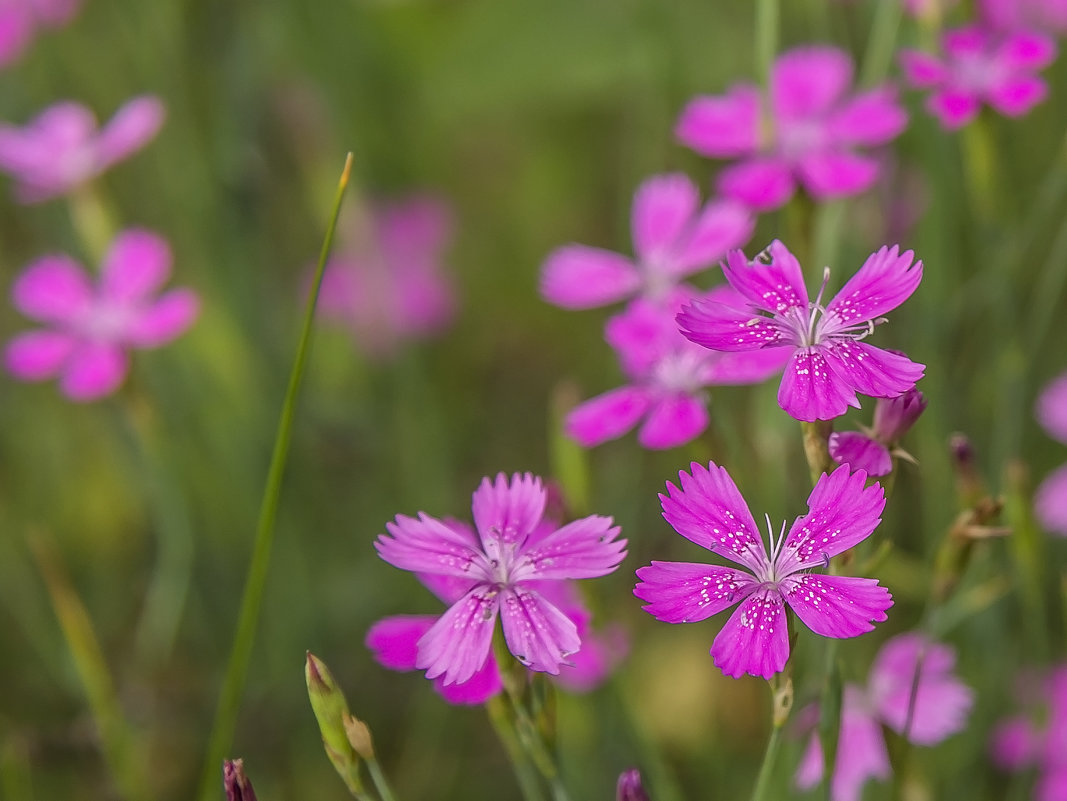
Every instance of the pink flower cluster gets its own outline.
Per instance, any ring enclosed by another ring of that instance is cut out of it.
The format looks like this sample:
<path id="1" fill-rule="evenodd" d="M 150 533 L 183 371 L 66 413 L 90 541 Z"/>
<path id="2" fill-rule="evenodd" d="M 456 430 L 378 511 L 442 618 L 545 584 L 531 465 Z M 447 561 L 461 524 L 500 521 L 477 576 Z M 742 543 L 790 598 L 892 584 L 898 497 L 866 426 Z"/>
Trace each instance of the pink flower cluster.
<path id="1" fill-rule="evenodd" d="M 1025 685 L 1020 688 L 1026 710 L 1024 714 L 1002 721 L 994 732 L 991 746 L 994 759 L 1003 769 L 1015 771 L 1037 766 L 1038 778 L 1033 798 L 1037 801 L 1061 801 L 1067 797 L 1067 665 L 1060 665 L 1035 682 L 1033 676 L 1028 677 Z"/>

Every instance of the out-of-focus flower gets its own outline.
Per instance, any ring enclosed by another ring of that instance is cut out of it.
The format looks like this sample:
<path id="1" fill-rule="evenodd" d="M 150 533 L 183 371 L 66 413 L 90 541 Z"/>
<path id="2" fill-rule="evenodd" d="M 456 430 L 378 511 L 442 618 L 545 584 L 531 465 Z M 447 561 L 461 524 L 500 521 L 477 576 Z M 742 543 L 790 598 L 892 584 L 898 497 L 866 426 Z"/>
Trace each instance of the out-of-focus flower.
<path id="1" fill-rule="evenodd" d="M 888 779 L 892 773 L 882 729 L 883 724 L 917 745 L 931 746 L 964 729 L 973 700 L 973 692 L 954 675 L 955 653 L 950 647 L 930 641 L 920 634 L 910 633 L 892 638 L 882 647 L 871 669 L 866 688 L 847 684 L 843 690 L 840 737 L 831 784 L 831 798 L 835 801 L 859 801 L 864 783 L 871 778 Z M 794 780 L 804 790 L 821 782 L 824 769 L 824 757 L 819 739 L 813 733 Z"/>
<path id="2" fill-rule="evenodd" d="M 698 188 L 684 174 L 667 174 L 649 178 L 637 189 L 632 206 L 632 234 L 636 260 L 631 260 L 617 253 L 583 245 L 568 245 L 552 252 L 543 264 L 540 291 L 548 302 L 569 309 L 593 308 L 624 300 L 637 294 L 653 301 L 664 300 L 681 280 L 712 265 L 731 249 L 742 246 L 751 236 L 754 226 L 753 214 L 732 201 L 712 200 L 701 209 Z"/>
<path id="3" fill-rule="evenodd" d="M 570 582 L 538 582 L 536 586 L 543 597 L 558 607 L 576 626 L 582 642 L 579 651 L 571 655 L 554 680 L 560 685 L 573 692 L 585 692 L 593 689 L 601 683 L 628 648 L 625 637 L 620 630 L 612 628 L 605 634 L 594 633 L 590 627 L 591 616 Z M 434 615 L 403 615 L 384 618 L 371 626 L 364 641 L 380 664 L 392 670 L 413 671 L 417 669 L 418 642 L 440 618 Z M 448 703 L 463 705 L 480 705 L 503 689 L 498 663 L 490 651 L 485 662 L 470 679 L 462 683 L 446 684 L 441 676 L 433 680 L 434 688 Z M 417 574 L 417 578 L 447 605 L 455 603 L 472 588 L 474 582 L 450 576 Z M 447 521 L 447 525 L 468 526 L 454 521 Z"/>
<path id="4" fill-rule="evenodd" d="M 454 577 L 470 582 L 469 587 L 417 642 L 416 667 L 432 679 L 442 676 L 446 685 L 466 682 L 485 666 L 498 613 L 509 650 L 525 667 L 558 675 L 568 656 L 578 652 L 582 643 L 577 625 L 539 589 L 540 583 L 602 576 L 614 571 L 625 555 L 625 540 L 616 539 L 620 529 L 608 517 L 588 516 L 558 528 L 542 525 L 547 495 L 539 477 L 515 474 L 510 482 L 502 472 L 493 483 L 486 477 L 473 495 L 472 507 L 476 533 L 465 526 L 452 526 L 420 512 L 419 519 L 398 515 L 374 544 L 380 556 L 391 565 L 418 573 Z"/>
<path id="5" fill-rule="evenodd" d="M 880 316 L 902 304 L 916 289 L 922 277 L 922 261 L 915 261 L 913 252 L 883 247 L 872 255 L 825 307 L 822 300 L 829 274 L 827 269 L 818 297 L 810 302 L 799 263 L 782 243 L 777 241 L 750 263 L 740 250 L 731 252 L 722 268 L 730 285 L 745 298 L 748 306 L 733 306 L 713 301 L 694 301 L 679 314 L 678 323 L 686 337 L 707 348 L 724 351 L 749 351 L 786 345 L 794 350 L 779 387 L 778 402 L 784 411 L 801 421 L 826 420 L 842 415 L 850 405 L 859 409 L 857 393 L 875 397 L 894 397 L 911 389 L 922 376 L 924 367 L 895 352 L 874 347 L 861 342 L 883 320 Z"/>
<path id="6" fill-rule="evenodd" d="M 36 203 L 70 192 L 141 148 L 155 136 L 162 124 L 165 114 L 163 103 L 155 96 L 141 96 L 132 99 L 122 106 L 107 124 L 98 129 L 96 118 L 88 108 L 76 102 L 61 102 L 48 107 L 23 128 L 0 124 L 0 168 L 14 178 L 16 199 L 23 203 Z"/>
<path id="7" fill-rule="evenodd" d="M 649 801 L 649 797 L 645 791 L 642 782 L 640 772 L 635 768 L 631 768 L 621 773 L 618 779 L 616 791 L 616 801 Z"/>
<path id="8" fill-rule="evenodd" d="M 878 159 L 858 153 L 855 149 L 888 143 L 905 129 L 908 120 L 893 88 L 886 86 L 850 95 L 854 62 L 846 52 L 830 47 L 805 47 L 782 53 L 773 66 L 769 101 L 764 101 L 757 86 L 746 84 L 737 85 L 722 96 L 699 96 L 686 106 L 675 129 L 679 141 L 704 156 L 737 161 L 720 172 L 717 182 L 719 193 L 761 211 L 777 208 L 789 200 L 799 183 L 817 201 L 862 193 L 876 181 L 879 171 Z"/>
<path id="9" fill-rule="evenodd" d="M 1004 31 L 1048 31 L 1060 35 L 1067 32 L 1067 0 L 978 0 L 978 17 L 989 27 Z"/>
<path id="10" fill-rule="evenodd" d="M 760 382 L 780 371 L 790 356 L 789 349 L 781 348 L 741 353 L 718 353 L 690 342 L 678 330 L 675 318 L 682 305 L 698 296 L 696 290 L 680 285 L 666 303 L 657 303 L 642 297 L 632 301 L 625 311 L 611 318 L 605 328 L 605 338 L 615 350 L 629 383 L 579 404 L 567 417 L 565 427 L 567 434 L 584 446 L 591 447 L 625 434 L 642 420 L 637 439 L 642 446 L 655 449 L 676 447 L 700 435 L 708 425 L 706 388 L 715 385 L 740 385 Z M 729 287 L 720 287 L 701 297 L 736 303 L 742 299 Z"/>
<path id="11" fill-rule="evenodd" d="M 444 268 L 442 256 L 452 237 L 452 214 L 443 200 L 427 196 L 414 196 L 405 200 L 378 206 L 369 212 L 364 225 L 348 224 L 344 233 L 348 240 L 326 266 L 318 302 L 320 317 L 350 329 L 360 347 L 370 356 L 381 358 L 391 356 L 404 341 L 431 338 L 448 327 L 455 316 L 456 302 L 451 279 Z"/>
<path id="12" fill-rule="evenodd" d="M 927 18 L 940 19 L 948 9 L 958 4 L 959 0 L 901 0 L 901 4 L 907 14 L 917 18 Z"/>
<path id="13" fill-rule="evenodd" d="M 189 289 L 176 289 L 158 294 L 171 272 L 171 252 L 165 240 L 150 231 L 131 229 L 118 234 L 104 259 L 100 279 L 96 286 L 80 265 L 62 253 L 43 257 L 26 268 L 13 285 L 13 303 L 23 314 L 44 324 L 48 327 L 24 333 L 9 341 L 4 354 L 5 367 L 20 380 L 35 381 L 59 377 L 61 391 L 73 400 L 88 401 L 107 395 L 120 385 L 128 370 L 128 348 L 152 348 L 166 344 L 184 332 L 195 319 L 199 306 L 197 295 Z"/>
<path id="14" fill-rule="evenodd" d="M 1038 801 L 1061 801 L 1067 797 L 1067 664 L 1053 669 L 1045 680 L 1037 683 L 1042 692 L 1028 704 L 1027 713 L 1004 721 L 995 730 L 991 744 L 992 757 L 1004 769 L 1014 771 L 1036 765 L 1039 773 L 1033 797 Z"/>
<path id="15" fill-rule="evenodd" d="M 926 408 L 927 402 L 921 392 L 914 388 L 895 398 L 878 398 L 875 407 L 873 427 L 860 432 L 835 432 L 830 435 L 828 444 L 831 457 L 839 464 L 849 464 L 854 470 L 863 469 L 871 476 L 885 476 L 892 470 L 892 447 L 911 427 Z"/>
<path id="16" fill-rule="evenodd" d="M 1037 489 L 1034 503 L 1035 513 L 1043 525 L 1049 530 L 1062 535 L 1067 535 L 1067 463 L 1048 476 Z M 1038 400 L 1036 410 L 1037 419 L 1050 435 L 1061 442 L 1067 443 L 1067 372 L 1052 381 L 1044 390 Z"/>
<path id="17" fill-rule="evenodd" d="M 886 611 L 892 604 L 891 594 L 874 579 L 809 573 L 868 537 L 878 524 L 885 503 L 883 490 L 877 482 L 865 488 L 866 474 L 840 467 L 833 474 L 821 476 L 808 499 L 809 513 L 796 519 L 786 536 L 784 523 L 778 538 L 768 531 L 770 550 L 764 545 L 747 505 L 726 470 L 712 463 L 706 468 L 693 462 L 690 474 L 679 472 L 681 490 L 667 482 L 668 496 L 660 495 L 664 518 L 684 537 L 746 568 L 742 570 L 698 563 L 656 562 L 639 569 L 635 596 L 649 602 L 644 609 L 659 620 L 670 623 L 699 622 L 738 603 L 738 607 L 716 637 L 710 651 L 715 663 L 725 674 L 737 678 L 746 673 L 768 679 L 784 669 L 790 651 L 786 605 L 815 633 L 825 637 L 848 638 L 873 630 L 873 623 L 886 620 Z"/>
<path id="18" fill-rule="evenodd" d="M 19 59 L 36 33 L 38 28 L 63 26 L 72 19 L 81 4 L 81 0 L 0 0 L 0 69 Z"/>
<path id="19" fill-rule="evenodd" d="M 1040 33 L 1023 31 L 1001 34 L 980 26 L 974 25 L 947 31 L 942 38 L 943 57 L 912 49 L 901 51 L 899 59 L 907 80 L 915 88 L 932 90 L 926 101 L 926 107 L 948 129 L 956 129 L 973 120 L 984 102 L 1005 116 L 1014 117 L 1024 115 L 1047 95 L 1047 85 L 1036 73 L 1052 62 L 1056 54 L 1056 46 L 1052 39 Z"/>
<path id="20" fill-rule="evenodd" d="M 251 782 L 244 773 L 242 758 L 233 760 L 225 760 L 223 768 L 224 786 L 227 801 L 257 801 L 255 792 Z"/>

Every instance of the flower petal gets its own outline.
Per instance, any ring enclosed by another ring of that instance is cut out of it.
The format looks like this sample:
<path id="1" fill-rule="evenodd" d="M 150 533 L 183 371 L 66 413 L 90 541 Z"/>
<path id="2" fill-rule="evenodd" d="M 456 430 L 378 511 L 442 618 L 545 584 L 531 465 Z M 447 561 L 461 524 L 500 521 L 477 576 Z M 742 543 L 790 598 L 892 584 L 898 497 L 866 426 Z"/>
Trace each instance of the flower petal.
<path id="1" fill-rule="evenodd" d="M 878 177 L 879 165 L 878 160 L 841 150 L 837 151 L 825 150 L 811 153 L 802 157 L 797 167 L 801 182 L 810 196 L 818 200 L 831 199 L 863 192 L 874 184 Z"/>
<path id="2" fill-rule="evenodd" d="M 909 250 L 901 253 L 895 244 L 892 248 L 883 247 L 870 255 L 862 266 L 846 283 L 827 306 L 827 315 L 834 315 L 841 326 L 872 320 L 899 306 L 912 295 L 921 281 L 923 273 L 922 260 L 914 260 L 914 253 Z"/>
<path id="3" fill-rule="evenodd" d="M 696 212 L 699 204 L 699 192 L 690 178 L 680 172 L 652 177 L 641 184 L 634 196 L 631 223 L 635 250 L 646 269 L 653 269 L 673 247 Z"/>
<path id="4" fill-rule="evenodd" d="M 512 581 L 574 579 L 599 577 L 612 572 L 625 557 L 626 539 L 616 539 L 621 529 L 613 524 L 613 518 L 593 515 L 573 521 L 537 540 L 529 550 L 520 550 L 522 560 L 512 571 Z"/>
<path id="5" fill-rule="evenodd" d="M 886 588 L 879 585 L 875 579 L 830 575 L 805 574 L 784 580 L 782 584 L 785 599 L 798 618 L 814 632 L 824 637 L 841 638 L 853 637 L 874 630 L 873 623 L 887 620 L 886 610 L 892 606 L 892 597 Z"/>
<path id="6" fill-rule="evenodd" d="M 508 648 L 517 659 L 532 670 L 558 674 L 566 658 L 580 649 L 581 643 L 575 624 L 558 609 L 534 591 L 523 587 L 517 587 L 502 592 L 501 601 L 501 619 Z"/>
<path id="7" fill-rule="evenodd" d="M 896 397 L 912 389 L 924 374 L 924 365 L 913 362 L 902 354 L 882 349 L 854 340 L 841 340 L 821 348 L 826 361 L 841 382 L 853 391 L 873 397 Z"/>
<path id="8" fill-rule="evenodd" d="M 1035 728 L 1033 721 L 1026 715 L 1001 721 L 994 730 L 991 740 L 990 749 L 994 760 L 999 766 L 1009 770 L 1020 770 L 1036 761 L 1040 754 L 1043 737 Z"/>
<path id="9" fill-rule="evenodd" d="M 1039 77 L 1022 75 L 1024 76 L 1014 76 L 998 83 L 987 91 L 986 99 L 989 104 L 1003 115 L 1010 117 L 1016 117 L 1023 116 L 1045 99 L 1048 93 L 1048 87 L 1045 81 Z"/>
<path id="10" fill-rule="evenodd" d="M 40 321 L 63 324 L 70 323 L 82 314 L 93 304 L 94 290 L 87 275 L 80 265 L 68 256 L 58 254 L 43 257 L 29 265 L 15 281 L 12 291 L 14 305 L 26 316 Z"/>
<path id="11" fill-rule="evenodd" d="M 467 681 L 460 683 L 446 684 L 440 676 L 434 680 L 434 689 L 449 703 L 455 705 L 480 705 L 500 693 L 503 689 L 499 668 L 494 655 L 490 653 L 482 666 Z"/>
<path id="12" fill-rule="evenodd" d="M 114 345 L 102 343 L 83 344 L 73 351 L 66 362 L 66 366 L 60 379 L 60 388 L 66 396 L 76 401 L 88 401 L 97 399 L 113 392 L 122 382 L 128 370 L 128 357 L 123 349 Z"/>
<path id="13" fill-rule="evenodd" d="M 675 129 L 675 135 L 681 143 L 700 154 L 708 157 L 730 159 L 744 156 L 757 151 L 759 139 L 760 91 L 752 86 L 743 85 L 732 88 L 725 96 L 699 96 L 688 103 L 681 115 Z"/>
<path id="14" fill-rule="evenodd" d="M 373 624 L 368 631 L 364 642 L 378 663 L 389 669 L 397 671 L 411 671 L 416 669 L 418 642 L 424 634 L 429 631 L 437 620 L 435 615 L 401 615 L 384 618 Z"/>
<path id="15" fill-rule="evenodd" d="M 36 381 L 52 378 L 57 376 L 79 343 L 75 338 L 65 333 L 47 330 L 37 330 L 20 334 L 8 343 L 4 352 L 4 363 L 8 371 L 17 378 L 27 381 Z"/>
<path id="16" fill-rule="evenodd" d="M 707 427 L 709 420 L 706 404 L 700 399 L 686 393 L 674 393 L 661 398 L 652 405 L 644 422 L 638 432 L 638 441 L 644 447 L 652 449 L 668 449 L 679 446 L 691 441 L 701 434 Z"/>
<path id="17" fill-rule="evenodd" d="M 850 685 L 844 688 L 840 731 L 833 775 L 831 781 L 831 796 L 834 801 L 860 801 L 864 784 L 871 778 L 886 780 L 892 775 L 884 734 L 876 717 L 870 713 L 859 689 Z"/>
<path id="18" fill-rule="evenodd" d="M 584 447 L 592 447 L 621 436 L 633 428 L 650 407 L 650 399 L 645 391 L 636 387 L 624 386 L 595 397 L 580 404 L 568 413 L 564 426 L 566 434 Z"/>
<path id="19" fill-rule="evenodd" d="M 778 401 L 781 408 L 794 418 L 802 421 L 829 420 L 844 414 L 849 406 L 860 408 L 854 390 L 830 368 L 824 347 L 797 348 L 785 369 L 778 393 Z"/>
<path id="20" fill-rule="evenodd" d="M 911 50 L 901 50 L 898 55 L 898 60 L 905 77 L 908 82 L 912 87 L 921 89 L 930 88 L 941 85 L 948 80 L 950 73 L 948 68 L 936 57 L 926 52 Z"/>
<path id="21" fill-rule="evenodd" d="M 709 385 L 745 385 L 759 383 L 781 372 L 793 353 L 793 347 L 769 347 L 760 350 L 717 354 L 708 359 L 702 373 L 703 381 Z"/>
<path id="22" fill-rule="evenodd" d="M 529 473 L 513 475 L 510 483 L 504 473 L 499 473 L 492 484 L 488 477 L 484 478 L 472 496 L 472 508 L 475 526 L 487 553 L 490 546 L 500 542 L 513 543 L 525 538 L 541 521 L 545 511 L 546 494 L 540 479 Z"/>
<path id="23" fill-rule="evenodd" d="M 582 636 L 581 648 L 570 657 L 570 664 L 564 664 L 555 680 L 558 685 L 570 692 L 579 693 L 589 692 L 601 684 L 621 658 L 625 656 L 628 649 L 628 642 L 624 631 L 618 627 L 613 627 L 600 634 L 594 633 Z"/>
<path id="24" fill-rule="evenodd" d="M 907 126 L 908 116 L 898 101 L 896 89 L 886 86 L 858 94 L 850 99 L 833 113 L 827 124 L 830 135 L 834 141 L 844 144 L 874 146 L 889 142 L 901 133 Z"/>
<path id="25" fill-rule="evenodd" d="M 1064 465 L 1045 478 L 1036 491 L 1034 499 L 1034 513 L 1042 525 L 1050 532 L 1061 535 L 1067 536 L 1067 465 Z"/>
<path id="26" fill-rule="evenodd" d="M 177 289 L 166 293 L 157 301 L 142 311 L 125 333 L 124 338 L 126 342 L 137 347 L 150 348 L 166 344 L 184 333 L 194 322 L 199 312 L 199 297 L 190 289 Z"/>
<path id="27" fill-rule="evenodd" d="M 569 245 L 552 251 L 543 266 L 540 287 L 541 296 L 548 302 L 566 309 L 588 309 L 620 301 L 638 290 L 641 285 L 641 277 L 630 260 L 614 252 L 581 245 Z"/>
<path id="28" fill-rule="evenodd" d="M 1051 64 L 1056 59 L 1057 49 L 1055 41 L 1052 37 L 1031 31 L 1017 31 L 1007 36 L 998 46 L 995 58 L 999 64 L 1013 71 L 1038 71 Z"/>
<path id="29" fill-rule="evenodd" d="M 416 572 L 417 580 L 446 605 L 451 605 L 464 596 L 479 582 L 471 578 L 445 574 Z M 442 522 L 451 527 L 458 522 L 448 519 Z"/>
<path id="30" fill-rule="evenodd" d="M 751 574 L 731 568 L 705 564 L 655 561 L 637 570 L 636 575 L 641 581 L 634 588 L 634 596 L 649 602 L 642 608 L 658 620 L 669 623 L 685 623 L 703 620 L 736 604 L 754 591 L 759 584 Z"/>
<path id="31" fill-rule="evenodd" d="M 1035 412 L 1038 421 L 1051 436 L 1067 444 L 1067 372 L 1050 381 L 1042 391 L 1037 402 Z"/>
<path id="32" fill-rule="evenodd" d="M 867 538 L 881 521 L 880 517 L 885 505 L 884 490 L 877 482 L 865 487 L 867 476 L 862 470 L 852 472 L 846 464 L 837 468 L 833 473 L 821 475 L 808 498 L 809 512 L 795 521 L 791 527 L 784 543 L 776 565 L 781 575 L 825 564 L 829 558 L 845 551 Z"/>
<path id="33" fill-rule="evenodd" d="M 686 231 L 675 247 L 673 262 L 675 275 L 688 274 L 723 258 L 729 250 L 743 246 L 750 238 L 755 226 L 755 219 L 750 210 L 743 205 L 733 201 L 717 200 L 708 203 L 694 222 Z"/>
<path id="34" fill-rule="evenodd" d="M 776 590 L 761 590 L 751 594 L 741 603 L 715 638 L 711 650 L 714 663 L 728 676 L 739 678 L 746 673 L 768 679 L 782 671 L 789 656 L 789 641 L 783 599 Z"/>
<path id="35" fill-rule="evenodd" d="M 681 310 L 677 318 L 677 323 L 683 335 L 692 342 L 716 351 L 748 351 L 784 345 L 781 329 L 771 319 L 755 314 L 752 310 L 742 309 L 707 300 L 695 300 Z"/>
<path id="36" fill-rule="evenodd" d="M 943 127 L 949 130 L 955 130 L 965 125 L 974 119 L 977 115 L 981 105 L 980 100 L 974 93 L 953 88 L 948 88 L 933 92 L 927 99 L 925 104 L 928 110 L 939 119 Z"/>
<path id="37" fill-rule="evenodd" d="M 771 157 L 755 157 L 731 165 L 722 169 L 719 174 L 716 183 L 718 190 L 723 196 L 737 201 L 757 211 L 769 211 L 784 205 L 792 196 L 795 190 L 795 184 L 789 164 L 782 159 Z"/>
<path id="38" fill-rule="evenodd" d="M 142 301 L 161 287 L 170 275 L 172 256 L 168 243 L 161 237 L 147 230 L 132 229 L 123 232 L 114 239 L 103 261 L 101 279 L 101 294 L 116 303 Z"/>
<path id="39" fill-rule="evenodd" d="M 771 78 L 772 106 L 776 120 L 808 119 L 823 115 L 840 99 L 851 84 L 853 67 L 852 59 L 843 51 L 836 47 L 798 47 L 779 56 L 773 67 Z"/>
<path id="40" fill-rule="evenodd" d="M 426 670 L 427 678 L 443 677 L 443 683 L 447 685 L 466 682 L 483 666 L 490 655 L 490 647 L 500 602 L 500 591 L 483 584 L 475 587 L 446 611 L 418 642 L 417 668 Z"/>
<path id="41" fill-rule="evenodd" d="M 165 109 L 158 97 L 147 95 L 133 98 L 122 106 L 100 132 L 96 143 L 97 151 L 97 165 L 101 170 L 125 158 L 142 147 L 155 136 L 162 125 L 165 115 Z"/>
<path id="42" fill-rule="evenodd" d="M 808 297 L 801 268 L 797 259 L 779 240 L 774 240 L 766 250 L 749 263 L 741 251 L 731 251 L 723 268 L 724 276 L 732 287 L 752 304 L 775 314 L 780 314 L 792 308 L 801 308 L 807 311 Z"/>
<path id="43" fill-rule="evenodd" d="M 386 524 L 388 534 L 379 536 L 374 545 L 379 555 L 385 561 L 399 568 L 419 572 L 450 575 L 477 580 L 483 578 L 484 570 L 481 566 L 484 561 L 484 557 L 471 533 L 445 524 L 434 518 L 419 512 L 418 519 L 402 515 L 396 515 L 395 522 Z"/>
<path id="44" fill-rule="evenodd" d="M 828 449 L 831 457 L 838 465 L 847 465 L 852 471 L 863 470 L 870 476 L 883 476 L 892 472 L 892 458 L 887 448 L 879 442 L 860 432 L 834 432 L 829 436 Z"/>
<path id="45" fill-rule="evenodd" d="M 726 470 L 710 462 L 706 468 L 694 461 L 690 466 L 691 473 L 679 472 L 680 489 L 670 482 L 666 484 L 668 495 L 659 494 L 665 520 L 679 533 L 696 544 L 744 566 L 755 572 L 767 564 L 766 550 L 758 535 L 758 530 L 746 503 Z"/>

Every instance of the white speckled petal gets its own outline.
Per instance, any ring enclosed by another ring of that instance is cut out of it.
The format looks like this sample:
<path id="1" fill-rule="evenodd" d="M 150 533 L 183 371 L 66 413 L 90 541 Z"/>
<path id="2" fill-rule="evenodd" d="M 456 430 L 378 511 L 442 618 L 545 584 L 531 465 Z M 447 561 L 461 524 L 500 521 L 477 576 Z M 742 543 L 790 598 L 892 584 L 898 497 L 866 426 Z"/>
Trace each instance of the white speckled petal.
<path id="1" fill-rule="evenodd" d="M 732 606 L 745 598 L 755 590 L 757 583 L 752 575 L 736 569 L 705 564 L 653 561 L 650 566 L 640 568 L 635 574 L 642 581 L 635 586 L 634 595 L 648 602 L 643 609 L 660 621 L 671 623 L 693 622 L 705 619 Z"/>
<path id="2" fill-rule="evenodd" d="M 782 597 L 776 590 L 763 590 L 752 594 L 741 603 L 714 640 L 711 651 L 715 664 L 728 676 L 739 678 L 746 673 L 768 679 L 782 671 L 789 656 L 789 643 L 785 610 Z"/>
<path id="3" fill-rule="evenodd" d="M 489 656 L 495 622 L 500 603 L 500 593 L 487 585 L 479 585 L 450 607 L 418 641 L 417 668 L 426 670 L 426 676 L 431 679 L 441 676 L 445 685 L 466 682 L 482 667 Z"/>
<path id="4" fill-rule="evenodd" d="M 880 586 L 875 579 L 827 575 L 807 574 L 788 579 L 781 584 L 784 597 L 799 619 L 815 633 L 825 637 L 844 638 L 856 636 L 873 630 L 873 623 L 887 620 L 886 610 L 892 606 L 892 597 L 886 588 Z"/>
<path id="5" fill-rule="evenodd" d="M 420 513 L 418 519 L 398 514 L 394 522 L 386 524 L 389 535 L 380 535 L 375 543 L 375 547 L 382 559 L 399 568 L 425 573 L 450 575 L 480 580 L 489 578 L 484 568 L 485 558 L 471 532 L 461 527 L 449 526 L 430 516 Z"/>
<path id="6" fill-rule="evenodd" d="M 574 623 L 556 607 L 535 591 L 522 587 L 517 587 L 512 590 L 504 591 L 501 596 L 501 619 L 508 648 L 517 659 L 532 670 L 558 674 L 566 658 L 580 649 L 581 641 Z"/>

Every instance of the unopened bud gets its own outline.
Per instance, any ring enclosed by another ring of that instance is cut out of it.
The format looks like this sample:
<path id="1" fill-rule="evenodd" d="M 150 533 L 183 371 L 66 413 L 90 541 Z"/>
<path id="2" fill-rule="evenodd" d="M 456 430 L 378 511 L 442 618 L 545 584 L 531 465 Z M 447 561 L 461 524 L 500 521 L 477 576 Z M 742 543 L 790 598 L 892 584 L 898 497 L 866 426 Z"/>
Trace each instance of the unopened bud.
<path id="1" fill-rule="evenodd" d="M 227 801 L 257 801 L 255 793 L 251 783 L 245 775 L 243 769 L 243 759 L 225 760 L 223 766 L 224 788 Z"/>
<path id="2" fill-rule="evenodd" d="M 911 428 L 927 406 L 927 401 L 919 390 L 913 388 L 903 394 L 893 398 L 880 398 L 876 401 L 873 422 L 874 437 L 886 445 L 896 442 Z"/>
<path id="3" fill-rule="evenodd" d="M 356 720 L 350 713 L 346 700 L 332 674 L 324 663 L 308 651 L 305 669 L 305 675 L 310 702 L 318 724 L 327 756 L 348 788 L 356 793 L 362 792 L 362 785 L 359 776 L 360 755 L 363 753 L 350 738 L 348 721 Z M 367 750 L 371 749 L 369 729 L 365 739 Z M 358 724 L 366 729 L 365 724 Z"/>
<path id="4" fill-rule="evenodd" d="M 649 797 L 645 791 L 642 784 L 640 772 L 635 768 L 631 768 L 621 773 L 617 784 L 616 801 L 649 801 Z"/>

